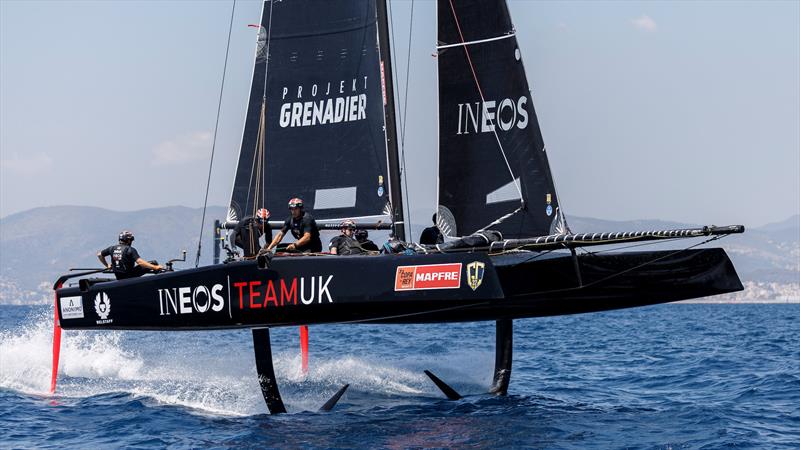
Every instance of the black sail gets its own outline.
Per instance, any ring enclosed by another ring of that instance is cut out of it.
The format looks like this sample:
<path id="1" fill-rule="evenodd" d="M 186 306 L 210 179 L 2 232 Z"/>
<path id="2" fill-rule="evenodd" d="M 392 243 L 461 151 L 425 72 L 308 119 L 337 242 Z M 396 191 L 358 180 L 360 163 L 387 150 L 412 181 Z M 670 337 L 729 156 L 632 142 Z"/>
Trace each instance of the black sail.
<path id="1" fill-rule="evenodd" d="M 519 238 L 563 232 L 566 228 L 555 189 L 544 145 L 512 23 L 504 0 L 438 0 L 439 125 L 439 224 L 445 234 L 463 236 L 485 228 L 501 231 L 504 238 Z"/>
<path id="2" fill-rule="evenodd" d="M 386 219 L 388 193 L 387 154 L 384 121 L 384 106 L 375 0 L 308 0 L 274 1 L 267 0 L 264 5 L 260 28 L 249 101 L 228 220 L 235 221 L 254 213 L 258 208 L 267 207 L 276 219 L 283 219 L 289 198 L 300 197 L 317 219 L 367 218 Z"/>

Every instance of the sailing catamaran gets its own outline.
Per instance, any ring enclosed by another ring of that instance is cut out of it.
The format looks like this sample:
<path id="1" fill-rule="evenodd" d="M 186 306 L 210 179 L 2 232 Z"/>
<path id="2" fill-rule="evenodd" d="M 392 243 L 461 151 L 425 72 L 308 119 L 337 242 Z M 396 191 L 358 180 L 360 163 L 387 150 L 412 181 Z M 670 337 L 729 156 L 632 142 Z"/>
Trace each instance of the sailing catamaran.
<path id="1" fill-rule="evenodd" d="M 268 327 L 338 323 L 394 324 L 496 320 L 497 344 L 493 393 L 505 394 L 511 377 L 512 319 L 607 310 L 661 303 L 737 291 L 743 289 L 731 261 L 721 248 L 644 251 L 581 251 L 584 247 L 681 238 L 715 238 L 744 231 L 742 226 L 710 227 L 676 230 L 572 234 L 560 206 L 511 19 L 504 0 L 439 0 L 437 4 L 439 89 L 438 224 L 448 241 L 438 246 L 407 245 L 415 252 L 350 256 L 315 254 L 233 259 L 223 263 L 126 280 L 87 278 L 87 271 L 65 275 L 55 283 L 54 391 L 61 329 L 130 330 L 203 330 L 252 327 L 258 375 L 270 412 L 285 412 L 273 370 Z M 296 1 L 265 0 L 259 29 L 250 95 L 226 228 L 263 207 L 282 212 L 289 197 L 303 197 L 323 227 L 334 228 L 342 219 L 355 219 L 362 227 L 391 228 L 396 239 L 406 240 L 386 0 Z M 459 395 L 434 375 L 426 372 L 450 399 Z M 346 387 L 323 407 L 331 409 Z M 70 278 L 81 278 L 76 285 L 64 286 Z"/>

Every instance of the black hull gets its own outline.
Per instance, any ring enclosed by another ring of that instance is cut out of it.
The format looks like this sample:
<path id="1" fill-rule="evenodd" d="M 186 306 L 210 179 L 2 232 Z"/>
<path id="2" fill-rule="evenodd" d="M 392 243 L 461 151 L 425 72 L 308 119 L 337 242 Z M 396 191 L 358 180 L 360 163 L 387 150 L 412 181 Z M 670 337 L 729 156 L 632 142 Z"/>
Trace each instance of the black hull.
<path id="1" fill-rule="evenodd" d="M 743 288 L 733 266 L 722 248 L 693 250 L 610 253 L 578 255 L 577 261 L 568 253 L 543 254 L 524 252 L 493 256 L 480 253 L 362 256 L 313 256 L 275 257 L 267 269 L 259 269 L 255 261 L 216 265 L 127 280 L 103 282 L 83 287 L 68 287 L 57 290 L 60 324 L 63 329 L 186 330 L 344 323 L 417 323 L 478 321 L 572 314 L 656 304 L 738 291 Z"/>

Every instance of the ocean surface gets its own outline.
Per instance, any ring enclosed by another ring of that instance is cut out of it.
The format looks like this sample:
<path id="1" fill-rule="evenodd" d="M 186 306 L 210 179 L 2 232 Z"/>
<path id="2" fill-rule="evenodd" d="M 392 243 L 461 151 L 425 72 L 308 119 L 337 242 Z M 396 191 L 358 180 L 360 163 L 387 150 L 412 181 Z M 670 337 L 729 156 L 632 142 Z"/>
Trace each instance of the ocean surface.
<path id="1" fill-rule="evenodd" d="M 800 448 L 800 305 L 733 305 L 674 304 L 600 313 L 515 321 L 514 369 L 508 397 L 496 397 L 485 393 L 491 381 L 494 353 L 494 323 L 404 326 L 319 326 L 310 328 L 310 372 L 302 375 L 297 327 L 272 330 L 277 375 L 289 415 L 269 416 L 257 383 L 250 330 L 199 332 L 64 332 L 57 396 L 49 397 L 52 327 L 52 307 L 0 306 L 0 448 L 154 448 L 241 447 L 344 448 L 483 448 L 506 447 L 543 448 Z M 422 372 L 428 368 L 466 396 L 460 401 L 448 401 Z M 352 385 L 333 412 L 321 413 L 317 409 L 344 383 Z"/>

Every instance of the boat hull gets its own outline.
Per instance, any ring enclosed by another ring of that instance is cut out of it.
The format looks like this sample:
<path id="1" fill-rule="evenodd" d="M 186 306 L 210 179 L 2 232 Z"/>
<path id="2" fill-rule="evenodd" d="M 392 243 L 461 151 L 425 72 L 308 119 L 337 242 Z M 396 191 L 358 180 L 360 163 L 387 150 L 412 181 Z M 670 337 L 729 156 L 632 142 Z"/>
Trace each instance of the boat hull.
<path id="1" fill-rule="evenodd" d="M 359 256 L 290 256 L 273 258 L 267 268 L 260 268 L 254 260 L 202 267 L 128 280 L 101 282 L 57 289 L 57 298 L 61 328 L 70 329 L 179 330 L 212 329 L 332 323 L 415 323 L 477 321 L 581 313 L 655 304 L 743 290 L 733 266 L 722 248 L 694 250 L 586 254 L 574 258 L 566 252 L 546 254 L 523 252 L 492 256 L 483 253 Z"/>

